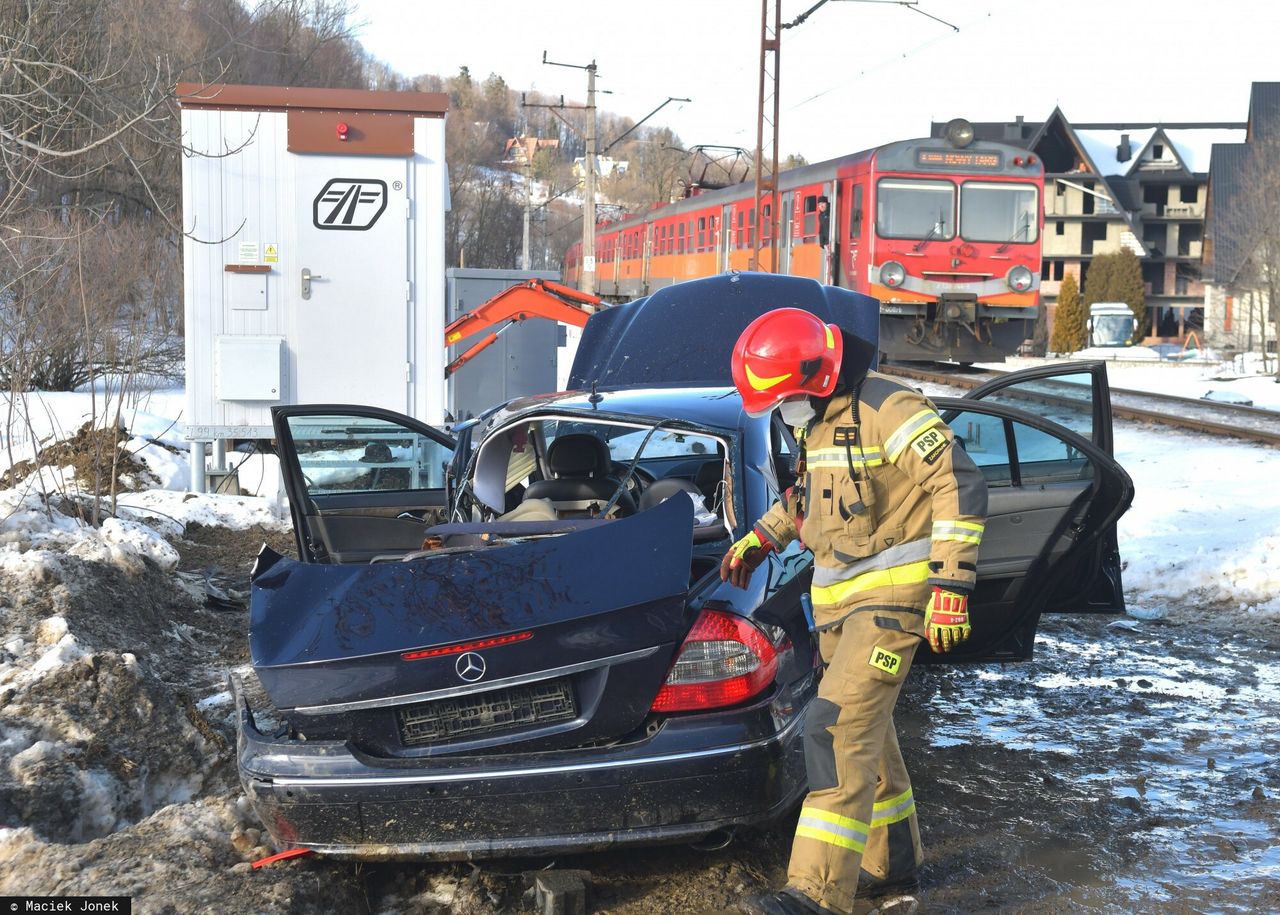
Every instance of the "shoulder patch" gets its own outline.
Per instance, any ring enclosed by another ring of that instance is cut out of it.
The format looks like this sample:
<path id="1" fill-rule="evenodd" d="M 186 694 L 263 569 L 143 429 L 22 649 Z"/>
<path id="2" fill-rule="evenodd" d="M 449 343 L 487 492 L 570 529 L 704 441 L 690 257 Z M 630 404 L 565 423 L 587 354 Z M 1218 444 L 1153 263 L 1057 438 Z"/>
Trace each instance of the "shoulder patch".
<path id="1" fill-rule="evenodd" d="M 926 463 L 931 465 L 937 461 L 950 444 L 941 430 L 935 426 L 920 433 L 910 444 L 910 448 L 916 452 Z"/>

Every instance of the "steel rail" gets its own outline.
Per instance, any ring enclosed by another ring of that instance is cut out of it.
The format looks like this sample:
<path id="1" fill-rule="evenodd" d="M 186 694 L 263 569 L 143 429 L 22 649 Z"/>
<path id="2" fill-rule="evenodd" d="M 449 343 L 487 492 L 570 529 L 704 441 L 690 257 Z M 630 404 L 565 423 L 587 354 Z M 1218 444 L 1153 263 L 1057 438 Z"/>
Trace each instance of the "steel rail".
<path id="1" fill-rule="evenodd" d="M 1280 412 L 1261 408 L 1181 397 L 1167 394 L 1111 388 L 1113 417 L 1171 426 L 1197 432 L 1244 439 L 1280 448 Z M 880 366 L 879 371 L 886 374 L 971 390 L 1004 373 L 990 369 L 981 374 L 968 375 L 893 364 Z M 1125 398 L 1147 399 L 1181 406 L 1198 411 L 1237 417 L 1272 426 L 1265 428 L 1192 417 L 1172 411 L 1147 409 L 1116 401 L 1116 395 Z M 1078 405 L 1079 401 L 1044 393 L 1022 390 L 1021 395 L 1050 404 Z"/>

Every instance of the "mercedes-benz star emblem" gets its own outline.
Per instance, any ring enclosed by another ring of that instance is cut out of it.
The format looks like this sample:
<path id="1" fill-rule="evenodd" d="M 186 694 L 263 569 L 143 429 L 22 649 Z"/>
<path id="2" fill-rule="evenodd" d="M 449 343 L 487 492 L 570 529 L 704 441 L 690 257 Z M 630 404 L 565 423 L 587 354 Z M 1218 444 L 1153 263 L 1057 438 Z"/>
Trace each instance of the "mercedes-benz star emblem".
<path id="1" fill-rule="evenodd" d="M 468 652 L 459 656 L 455 665 L 456 672 L 461 679 L 468 682 L 476 682 L 484 676 L 486 671 L 486 663 L 482 656 L 474 652 Z"/>

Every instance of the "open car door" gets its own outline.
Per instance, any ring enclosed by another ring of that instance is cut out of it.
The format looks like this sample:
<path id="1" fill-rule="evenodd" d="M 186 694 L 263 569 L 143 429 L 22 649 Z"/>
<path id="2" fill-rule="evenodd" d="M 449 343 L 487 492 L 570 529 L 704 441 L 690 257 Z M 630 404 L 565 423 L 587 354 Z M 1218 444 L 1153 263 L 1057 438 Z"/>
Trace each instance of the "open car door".
<path id="1" fill-rule="evenodd" d="M 426 527 L 447 520 L 446 472 L 454 455 L 455 439 L 441 431 L 394 412 L 371 407 L 343 405 L 310 405 L 273 408 L 272 419 L 300 555 L 304 562 L 340 563 L 363 562 L 379 555 L 402 553 L 420 548 Z"/>
<path id="2" fill-rule="evenodd" d="M 1008 404 L 1050 419 L 1089 440 L 1109 456 L 1113 454 L 1113 432 L 1110 394 L 1105 362 L 1094 360 L 1042 366 L 1002 375 L 970 392 L 965 399 Z M 1081 558 L 1074 572 L 1067 580 L 1082 587 L 1066 585 L 1048 602 L 1047 611 L 1111 613 L 1125 610 L 1121 578 L 1121 566 L 1115 520 L 1101 533 L 1094 555 Z"/>
<path id="3" fill-rule="evenodd" d="M 1132 480 L 1103 447 L 1056 420 L 1066 419 L 1078 426 L 1081 421 L 1060 404 L 1047 408 L 1038 401 L 1009 392 L 1006 403 L 989 402 L 992 398 L 933 398 L 962 446 L 986 478 L 989 497 L 988 518 L 979 559 L 977 584 L 971 600 L 972 638 L 947 656 L 948 661 L 1023 660 L 1030 658 L 1040 614 L 1052 610 L 1122 611 L 1124 607 L 1115 537 L 1115 523 L 1133 500 Z M 1095 404 L 1094 397 L 1107 392 L 1104 367 L 1099 381 L 1089 370 L 1089 400 L 1079 399 L 1078 413 L 1088 413 L 1093 432 L 1110 446 L 1110 403 Z M 1044 369 L 1030 370 L 1027 381 L 1044 382 Z M 1091 417 L 1100 415 L 1105 421 L 1105 431 Z M 936 659 L 925 654 L 924 663 Z"/>

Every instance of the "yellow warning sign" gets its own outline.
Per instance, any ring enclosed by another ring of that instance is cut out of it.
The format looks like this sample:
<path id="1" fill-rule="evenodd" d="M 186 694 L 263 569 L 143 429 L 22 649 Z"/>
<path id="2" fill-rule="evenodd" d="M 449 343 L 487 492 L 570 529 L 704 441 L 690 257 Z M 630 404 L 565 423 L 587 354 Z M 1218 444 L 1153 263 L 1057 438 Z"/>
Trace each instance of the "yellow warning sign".
<path id="1" fill-rule="evenodd" d="M 273 263 L 278 262 L 278 245 L 275 243 L 266 243 L 264 246 L 263 261 L 269 263 Z"/>

